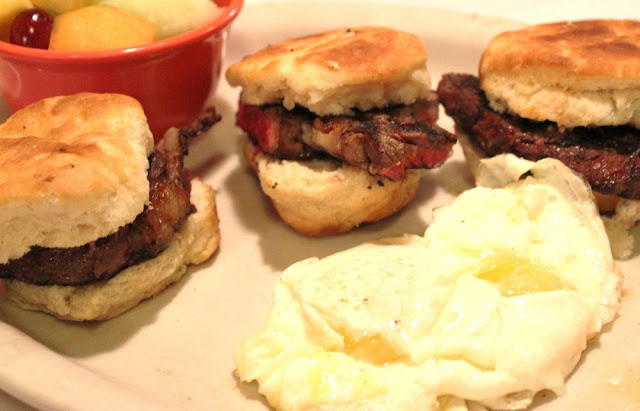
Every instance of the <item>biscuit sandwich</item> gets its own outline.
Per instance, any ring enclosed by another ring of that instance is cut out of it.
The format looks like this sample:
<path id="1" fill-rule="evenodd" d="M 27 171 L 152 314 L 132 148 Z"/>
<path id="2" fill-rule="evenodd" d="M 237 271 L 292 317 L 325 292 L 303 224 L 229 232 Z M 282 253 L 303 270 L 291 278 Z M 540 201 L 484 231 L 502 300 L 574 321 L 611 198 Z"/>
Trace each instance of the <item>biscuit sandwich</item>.
<path id="1" fill-rule="evenodd" d="M 640 58 L 640 20 L 583 20 L 541 24 L 499 34 L 490 41 L 480 60 L 478 75 L 454 73 L 444 75 L 436 90 L 447 114 L 454 119 L 466 159 L 473 170 L 480 158 L 509 152 L 530 160 L 552 157 L 560 160 L 590 184 L 606 224 L 614 253 L 618 257 L 625 258 L 631 255 L 634 245 L 632 229 L 640 218 Z"/>
<path id="2" fill-rule="evenodd" d="M 214 191 L 196 178 L 191 179 L 183 164 L 188 138 L 207 129 L 220 118 L 211 110 L 192 126 L 168 131 L 156 147 L 141 105 L 133 98 L 117 94 L 80 93 L 75 95 L 47 98 L 14 113 L 0 128 L 0 219 L 3 231 L 0 241 L 0 270 L 5 298 L 21 308 L 49 313 L 62 319 L 78 321 L 109 319 L 131 309 L 143 300 L 159 293 L 185 273 L 187 265 L 200 263 L 208 259 L 218 247 L 220 238 Z"/>
<path id="3" fill-rule="evenodd" d="M 237 124 L 249 137 L 244 152 L 245 157 L 258 176 L 263 191 L 271 200 L 281 218 L 297 231 L 310 236 L 324 236 L 348 231 L 362 224 L 378 221 L 397 212 L 414 198 L 421 179 L 421 169 L 438 167 L 448 158 L 456 141 L 455 136 L 435 124 L 438 117 L 438 99 L 431 87 L 425 47 L 419 36 L 385 27 L 357 27 L 330 31 L 289 40 L 265 48 L 231 65 L 226 72 L 226 79 L 231 86 L 241 87 Z"/>

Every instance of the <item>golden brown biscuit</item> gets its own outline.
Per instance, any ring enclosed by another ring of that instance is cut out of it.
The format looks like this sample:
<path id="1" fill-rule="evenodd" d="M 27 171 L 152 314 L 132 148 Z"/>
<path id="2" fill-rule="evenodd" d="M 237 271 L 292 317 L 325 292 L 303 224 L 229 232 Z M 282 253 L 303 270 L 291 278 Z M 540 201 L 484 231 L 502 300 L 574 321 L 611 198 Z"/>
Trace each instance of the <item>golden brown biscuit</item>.
<path id="1" fill-rule="evenodd" d="M 230 85 L 243 87 L 242 98 L 244 103 L 257 105 L 280 102 L 290 110 L 298 103 L 320 116 L 351 114 L 353 109 L 366 110 L 377 107 L 385 107 L 392 104 L 411 104 L 430 93 L 430 77 L 426 68 L 427 54 L 422 40 L 416 35 L 383 27 L 359 27 L 336 30 L 289 40 L 277 45 L 270 46 L 230 66 L 226 73 L 226 78 Z"/>
<path id="2" fill-rule="evenodd" d="M 534 25 L 520 30 L 505 32 L 492 39 L 482 57 L 479 68 L 480 84 L 494 109 L 500 112 L 506 111 L 537 121 L 551 120 L 565 127 L 631 124 L 637 127 L 640 123 L 640 20 L 584 20 Z"/>
<path id="3" fill-rule="evenodd" d="M 244 151 L 245 158 L 259 178 L 262 190 L 270 199 L 281 218 L 297 231 L 310 236 L 326 236 L 348 231 L 362 224 L 376 222 L 394 214 L 404 207 L 415 197 L 421 178 L 421 170 L 410 170 L 405 178 L 399 181 L 393 181 L 383 177 L 372 175 L 358 168 L 327 158 L 319 158 L 302 161 L 282 160 L 264 154 L 251 143 L 246 143 Z"/>
<path id="4" fill-rule="evenodd" d="M 119 227 L 132 221 L 141 213 L 149 198 L 149 184 L 147 179 L 148 157 L 153 148 L 153 140 L 142 107 L 135 99 L 123 95 L 83 93 L 71 96 L 45 99 L 13 114 L 0 128 L 0 224 L 3 228 L 3 234 L 0 238 L 0 264 L 21 256 L 32 246 L 55 247 L 72 247 L 82 245 L 115 232 Z"/>

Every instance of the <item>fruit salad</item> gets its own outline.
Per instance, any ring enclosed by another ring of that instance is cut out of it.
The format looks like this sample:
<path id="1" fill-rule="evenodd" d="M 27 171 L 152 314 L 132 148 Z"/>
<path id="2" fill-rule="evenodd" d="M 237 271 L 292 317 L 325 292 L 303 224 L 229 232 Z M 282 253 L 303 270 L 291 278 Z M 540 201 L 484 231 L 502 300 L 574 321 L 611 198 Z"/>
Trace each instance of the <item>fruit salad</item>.
<path id="1" fill-rule="evenodd" d="M 72 52 L 94 51 L 137 47 L 179 34 L 197 27 L 214 18 L 220 10 L 216 3 L 210 0 L 11 0 L 0 0 L 0 40 L 27 47 Z"/>

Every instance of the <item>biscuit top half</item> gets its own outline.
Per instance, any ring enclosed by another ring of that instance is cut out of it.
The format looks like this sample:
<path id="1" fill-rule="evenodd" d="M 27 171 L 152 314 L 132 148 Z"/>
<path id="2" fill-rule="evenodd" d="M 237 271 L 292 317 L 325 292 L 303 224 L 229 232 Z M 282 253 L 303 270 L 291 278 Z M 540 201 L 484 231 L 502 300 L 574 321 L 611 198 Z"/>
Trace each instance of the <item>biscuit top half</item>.
<path id="1" fill-rule="evenodd" d="M 504 70 L 521 70 L 529 68 L 545 68 L 558 74 L 563 73 L 577 78 L 584 77 L 585 82 L 591 83 L 596 77 L 613 78 L 640 83 L 640 21 L 630 20 L 584 20 L 582 21 L 549 23 L 527 27 L 521 30 L 506 32 L 495 37 L 488 45 L 482 57 L 480 68 L 480 73 Z"/>
<path id="2" fill-rule="evenodd" d="M 334 30 L 289 40 L 265 48 L 230 66 L 226 73 L 226 78 L 230 85 L 242 87 L 241 100 L 248 104 L 282 104 L 290 110 L 296 105 L 304 106 L 318 115 L 352 114 L 354 109 L 365 110 L 396 104 L 410 104 L 430 94 L 430 77 L 426 67 L 427 53 L 421 38 L 413 34 L 384 27 L 358 27 Z"/>
<path id="3" fill-rule="evenodd" d="M 531 26 L 518 30 L 501 33 L 492 39 L 483 53 L 479 66 L 480 83 L 494 109 L 501 111 L 508 111 L 533 120 L 551 120 L 568 127 L 632 124 L 640 124 L 640 60 L 640 21 L 630 20 L 607 20 L 601 19 L 549 23 Z"/>

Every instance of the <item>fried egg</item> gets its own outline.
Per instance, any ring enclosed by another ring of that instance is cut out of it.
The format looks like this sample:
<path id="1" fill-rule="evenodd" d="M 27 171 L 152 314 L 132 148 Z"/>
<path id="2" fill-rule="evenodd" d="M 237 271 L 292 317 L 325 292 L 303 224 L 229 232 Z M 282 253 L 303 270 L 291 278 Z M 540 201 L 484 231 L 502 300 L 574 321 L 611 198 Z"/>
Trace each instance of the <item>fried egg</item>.
<path id="1" fill-rule="evenodd" d="M 408 235 L 368 242 L 321 259 L 313 258 L 295 263 L 282 273 L 275 288 L 273 305 L 264 331 L 246 339 L 234 354 L 239 379 L 258 382 L 259 390 L 274 408 L 282 410 L 435 410 L 526 409 L 537 392 L 548 389 L 562 396 L 566 381 L 590 339 L 599 333 L 603 325 L 613 320 L 620 304 L 622 277 L 611 256 L 608 240 L 588 185 L 560 162 L 549 158 L 534 163 L 507 154 L 483 161 L 477 172 L 477 186 L 461 194 L 449 205 L 435 210 L 433 222 L 422 236 Z"/>

